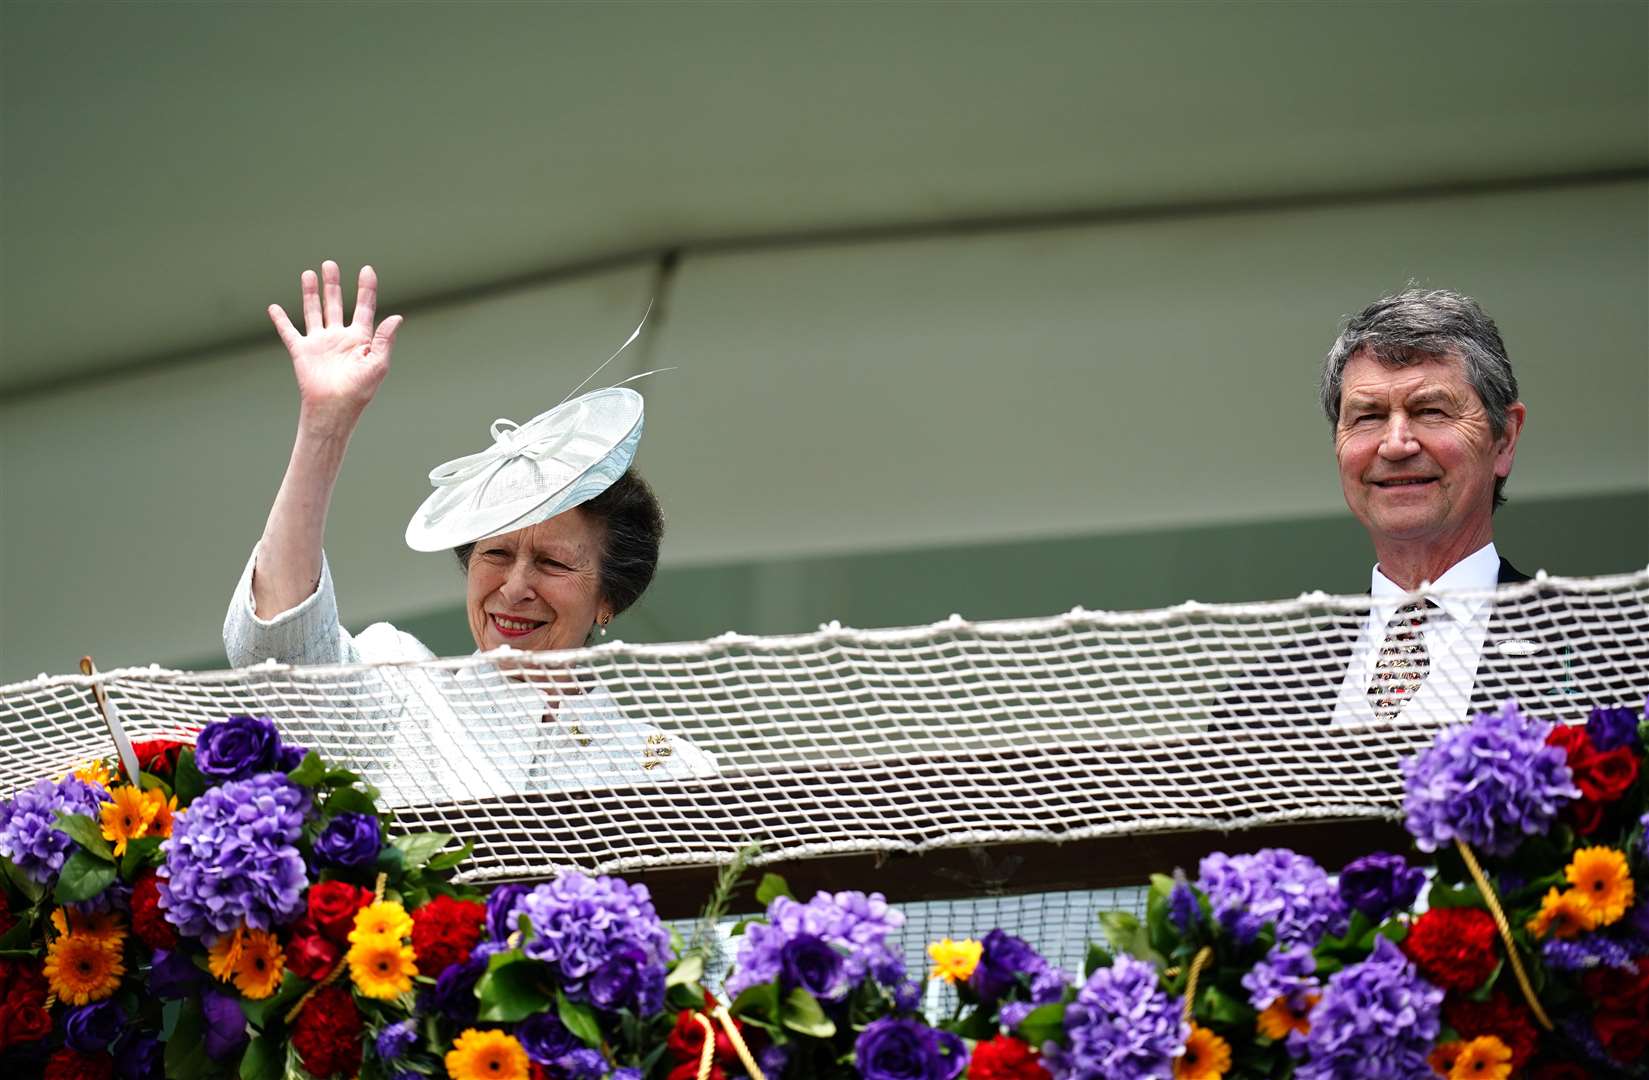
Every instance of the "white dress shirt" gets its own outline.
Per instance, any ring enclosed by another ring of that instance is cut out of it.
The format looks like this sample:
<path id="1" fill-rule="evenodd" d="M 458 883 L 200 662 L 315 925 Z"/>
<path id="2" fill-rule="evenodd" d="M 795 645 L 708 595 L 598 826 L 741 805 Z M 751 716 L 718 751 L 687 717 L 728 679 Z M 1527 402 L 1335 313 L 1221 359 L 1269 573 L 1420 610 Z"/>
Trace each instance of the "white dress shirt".
<path id="1" fill-rule="evenodd" d="M 1467 718 L 1493 606 L 1492 594 L 1498 584 L 1500 559 L 1492 541 L 1450 568 L 1426 590 L 1432 604 L 1423 631 L 1429 662 L 1428 673 L 1396 719 L 1402 721 L 1457 722 Z M 1387 626 L 1397 610 L 1410 601 L 1409 593 L 1386 577 L 1376 564 L 1371 577 L 1372 608 L 1351 657 L 1336 704 L 1335 723 L 1369 723 L 1377 720 L 1368 693 L 1386 636 Z"/>

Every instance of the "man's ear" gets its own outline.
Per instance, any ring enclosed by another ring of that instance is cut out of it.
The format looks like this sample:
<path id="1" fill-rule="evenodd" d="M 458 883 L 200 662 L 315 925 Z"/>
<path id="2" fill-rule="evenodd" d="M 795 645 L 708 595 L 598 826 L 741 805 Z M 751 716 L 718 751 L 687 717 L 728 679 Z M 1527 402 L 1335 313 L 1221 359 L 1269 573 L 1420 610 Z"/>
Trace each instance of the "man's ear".
<path id="1" fill-rule="evenodd" d="M 1494 466 L 1496 476 L 1503 478 L 1509 476 L 1515 455 L 1516 446 L 1526 419 L 1526 406 L 1520 401 L 1509 406 L 1503 431 L 1496 441 L 1496 452 Z"/>

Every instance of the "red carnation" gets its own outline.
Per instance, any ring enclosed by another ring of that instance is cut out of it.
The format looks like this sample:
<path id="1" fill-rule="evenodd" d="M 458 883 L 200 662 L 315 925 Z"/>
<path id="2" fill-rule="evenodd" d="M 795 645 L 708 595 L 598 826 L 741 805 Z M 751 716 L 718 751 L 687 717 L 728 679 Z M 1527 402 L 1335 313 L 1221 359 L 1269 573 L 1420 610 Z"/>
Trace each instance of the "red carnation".
<path id="1" fill-rule="evenodd" d="M 330 940 L 341 946 L 346 943 L 357 911 L 373 902 L 373 891 L 345 882 L 334 880 L 319 883 L 311 888 L 308 895 L 308 915 L 314 926 Z"/>
<path id="2" fill-rule="evenodd" d="M 152 869 L 142 874 L 134 884 L 131 900 L 131 924 L 134 935 L 151 949 L 171 949 L 176 947 L 178 939 L 175 929 L 165 918 L 164 913 L 160 907 L 157 877 Z"/>
<path id="3" fill-rule="evenodd" d="M 1041 1063 L 1039 1055 L 1026 1043 L 1011 1036 L 999 1035 L 976 1044 L 968 1069 L 968 1080 L 1051 1080 L 1050 1075 Z"/>
<path id="4" fill-rule="evenodd" d="M 1632 969 L 1624 971 L 1611 967 L 1596 968 L 1581 976 L 1582 989 L 1597 1005 L 1600 1010 L 1643 1014 L 1649 1020 L 1649 959 L 1639 957 Z"/>
<path id="5" fill-rule="evenodd" d="M 0 1052 L 11 1046 L 43 1039 L 52 1032 L 52 1019 L 45 1006 L 48 988 L 39 960 L 0 959 Z"/>
<path id="6" fill-rule="evenodd" d="M 1545 1061 L 1533 1066 L 1528 1075 L 1528 1080 L 1591 1080 L 1591 1074 L 1586 1067 L 1571 1061 Z"/>
<path id="7" fill-rule="evenodd" d="M 139 740 L 132 744 L 139 768 L 143 771 L 169 782 L 174 773 L 180 751 L 187 744 L 168 739 Z"/>
<path id="8" fill-rule="evenodd" d="M 1497 1038 L 1512 1051 L 1511 1068 L 1514 1075 L 1522 1070 L 1536 1050 L 1538 1039 L 1532 1015 L 1526 1007 L 1505 993 L 1497 992 L 1482 1003 L 1450 994 L 1444 1005 L 1443 1017 L 1446 1024 L 1456 1030 L 1463 1041 L 1486 1035 Z"/>
<path id="9" fill-rule="evenodd" d="M 1480 987 L 1497 966 L 1497 931 L 1493 918 L 1486 912 L 1477 908 L 1433 908 L 1416 920 L 1403 944 L 1403 949 L 1427 980 L 1446 989 L 1468 992 Z"/>
<path id="10" fill-rule="evenodd" d="M 361 1069 L 363 1022 L 350 990 L 333 984 L 319 989 L 304 1006 L 291 1029 L 291 1042 L 305 1070 L 321 1080 L 338 1075 L 353 1077 Z"/>
<path id="11" fill-rule="evenodd" d="M 1627 1013 L 1610 1011 L 1597 1014 L 1593 1021 L 1593 1029 L 1609 1056 L 1623 1064 L 1636 1064 L 1649 1052 L 1649 1023 L 1645 1017 Z"/>
<path id="12" fill-rule="evenodd" d="M 482 903 L 472 900 L 461 900 L 447 896 L 438 896 L 412 913 L 413 925 L 412 942 L 419 973 L 436 978 L 450 966 L 465 961 L 481 936 L 486 910 Z"/>
<path id="13" fill-rule="evenodd" d="M 110 1080 L 113 1074 L 114 1060 L 107 1052 L 85 1053 L 64 1048 L 53 1053 L 47 1061 L 44 1076 L 46 1080 Z"/>
<path id="14" fill-rule="evenodd" d="M 286 967 L 301 978 L 317 983 L 327 977 L 343 955 L 342 947 L 322 935 L 306 914 L 293 924 L 291 937 L 284 950 Z"/>

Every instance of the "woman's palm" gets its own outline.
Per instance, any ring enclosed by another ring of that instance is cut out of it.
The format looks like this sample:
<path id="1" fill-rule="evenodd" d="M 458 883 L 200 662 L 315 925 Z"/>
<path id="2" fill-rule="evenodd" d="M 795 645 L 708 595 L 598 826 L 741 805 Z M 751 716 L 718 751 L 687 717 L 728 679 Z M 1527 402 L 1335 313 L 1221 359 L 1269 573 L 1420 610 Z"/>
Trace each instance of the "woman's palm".
<path id="1" fill-rule="evenodd" d="M 271 305 L 268 313 L 289 353 L 302 402 L 309 407 L 361 410 L 370 402 L 387 373 L 395 336 L 402 319 L 395 315 L 373 328 L 377 281 L 371 266 L 360 270 L 354 316 L 347 324 L 344 320 L 338 266 L 330 261 L 323 263 L 319 282 L 314 272 L 305 270 L 302 279 L 305 332 L 299 333 L 279 305 Z"/>

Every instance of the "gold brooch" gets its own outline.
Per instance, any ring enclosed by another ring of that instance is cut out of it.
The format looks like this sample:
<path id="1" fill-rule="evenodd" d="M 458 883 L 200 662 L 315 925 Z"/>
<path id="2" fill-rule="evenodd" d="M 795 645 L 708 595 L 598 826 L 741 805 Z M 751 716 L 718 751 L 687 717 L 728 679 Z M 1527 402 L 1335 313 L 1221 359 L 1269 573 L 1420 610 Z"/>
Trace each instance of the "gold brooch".
<path id="1" fill-rule="evenodd" d="M 643 770 L 651 770 L 663 764 L 663 759 L 673 756 L 673 749 L 669 742 L 669 737 L 662 733 L 656 733 L 647 736 L 643 754 Z"/>

